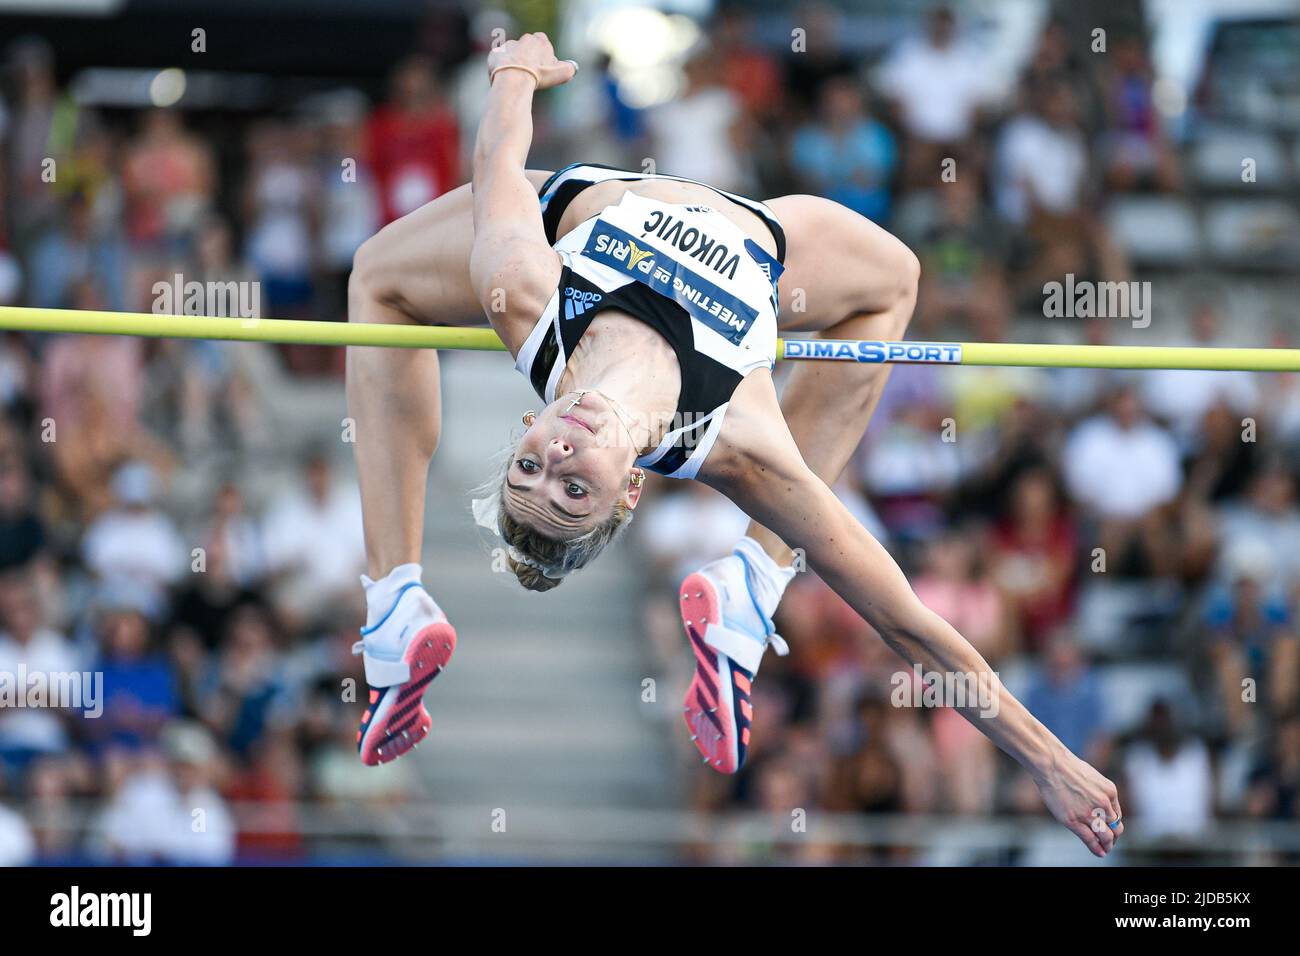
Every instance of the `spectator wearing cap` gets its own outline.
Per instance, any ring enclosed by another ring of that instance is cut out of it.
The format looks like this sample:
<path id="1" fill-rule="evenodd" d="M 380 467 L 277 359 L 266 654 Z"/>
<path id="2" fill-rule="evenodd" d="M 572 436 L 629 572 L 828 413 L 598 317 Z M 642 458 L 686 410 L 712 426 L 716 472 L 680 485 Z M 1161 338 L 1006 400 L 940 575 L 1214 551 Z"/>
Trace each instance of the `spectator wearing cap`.
<path id="1" fill-rule="evenodd" d="M 152 608 L 158 608 L 164 599 L 166 589 L 190 570 L 189 553 L 173 522 L 156 504 L 159 488 L 158 476 L 151 466 L 141 461 L 133 461 L 121 466 L 114 475 L 111 486 L 115 507 L 95 520 L 88 528 L 82 542 L 82 557 L 88 569 L 100 580 L 126 579 L 152 596 Z"/>
<path id="2" fill-rule="evenodd" d="M 127 778 L 96 822 L 94 844 L 98 853 L 122 862 L 203 865 L 227 865 L 234 860 L 236 829 L 234 818 L 213 784 L 220 769 L 220 752 L 203 725 L 179 720 L 168 725 L 160 736 L 161 758 L 151 755 Z"/>

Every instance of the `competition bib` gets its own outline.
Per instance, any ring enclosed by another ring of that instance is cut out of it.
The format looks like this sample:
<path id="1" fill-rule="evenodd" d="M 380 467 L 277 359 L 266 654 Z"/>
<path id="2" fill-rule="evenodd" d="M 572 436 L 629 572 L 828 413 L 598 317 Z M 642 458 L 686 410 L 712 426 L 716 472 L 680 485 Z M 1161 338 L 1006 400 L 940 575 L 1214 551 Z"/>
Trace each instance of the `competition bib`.
<path id="1" fill-rule="evenodd" d="M 618 206 L 607 207 L 594 222 L 580 255 L 630 277 L 677 303 L 694 318 L 734 345 L 739 345 L 764 312 L 772 313 L 777 281 L 784 267 L 726 217 L 707 206 L 665 204 L 627 192 Z"/>

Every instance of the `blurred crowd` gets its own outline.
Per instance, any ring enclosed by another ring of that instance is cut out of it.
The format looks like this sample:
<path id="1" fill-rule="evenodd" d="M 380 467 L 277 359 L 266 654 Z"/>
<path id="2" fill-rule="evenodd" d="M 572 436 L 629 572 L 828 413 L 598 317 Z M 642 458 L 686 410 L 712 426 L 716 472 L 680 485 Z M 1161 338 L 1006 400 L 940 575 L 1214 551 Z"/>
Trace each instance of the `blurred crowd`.
<path id="1" fill-rule="evenodd" d="M 76 709 L 4 710 L 0 725 L 0 863 L 37 858 L 220 863 L 242 858 L 302 856 L 310 826 L 293 808 L 348 800 L 382 813 L 409 793 L 411 772 L 400 764 L 361 774 L 354 739 L 366 684 L 349 648 L 364 617 L 359 575 L 365 570 L 359 499 L 345 442 L 300 433 L 326 393 L 340 407 L 343 349 L 0 333 L 0 672 L 102 673 L 101 716 L 84 720 Z M 42 39 L 26 37 L 4 51 L 5 95 L 0 108 L 0 303 L 56 308 L 181 312 L 186 282 L 233 284 L 225 315 L 345 320 L 347 278 L 356 247 L 381 227 L 460 182 L 460 124 L 442 91 L 439 64 L 417 53 L 393 67 L 386 98 L 374 105 L 359 90 L 325 91 L 283 114 L 248 117 L 228 128 L 169 109 L 99 110 L 83 107 L 57 79 L 55 53 Z M 253 820 L 235 821 L 237 802 L 263 807 Z M 26 823 L 3 804 L 29 807 Z"/>
<path id="2" fill-rule="evenodd" d="M 357 576 L 365 569 L 357 488 L 337 467 L 347 444 L 305 441 L 282 410 L 340 382 L 342 349 L 0 333 L 0 671 L 102 672 L 103 716 L 31 708 L 0 713 L 0 860 L 210 861 L 305 855 L 313 841 L 306 810 L 346 799 L 383 812 L 412 792 L 404 763 L 362 773 L 354 750 L 361 668 L 347 650 L 364 615 Z M 1178 854 L 1222 817 L 1300 820 L 1300 722 L 1294 617 L 1300 595 L 1297 378 L 1291 375 L 898 368 L 839 493 L 904 564 L 924 602 L 956 624 L 1062 741 L 1120 782 L 1128 813 Z M 1043 281 L 1064 275 L 1120 281 L 1133 273 L 1098 217 L 1108 195 L 1182 189 L 1179 158 L 1155 114 L 1147 46 L 1140 36 L 1114 38 L 1110 55 L 1085 60 L 1061 23 L 1049 22 L 1012 90 L 993 89 L 957 18 L 940 9 L 876 63 L 845 53 L 830 8 L 806 8 L 804 50 L 760 46 L 740 7 L 721 11 L 683 65 L 680 95 L 648 110 L 628 104 L 608 60 L 599 74 L 601 108 L 581 141 L 540 122 L 539 154 L 655 168 L 761 197 L 804 191 L 830 197 L 900 233 L 923 261 L 915 337 L 999 341 L 1016 315 L 1040 313 Z M 375 230 L 463 181 L 482 79 L 477 60 L 449 64 L 418 54 L 397 62 L 377 103 L 356 90 L 327 91 L 277 113 L 233 119 L 81 106 L 58 76 L 54 50 L 29 38 L 6 50 L 0 129 L 0 304 L 149 312 L 172 279 L 256 284 L 260 315 L 343 321 L 352 253 Z M 736 778 L 691 774 L 694 807 L 970 815 L 1041 813 L 1028 780 L 953 712 L 895 708 L 889 697 L 900 662 L 810 573 L 794 582 L 776 621 L 794 653 L 766 661 L 755 688 L 756 725 L 749 766 Z M 661 486 L 637 523 L 663 593 L 742 534 L 744 517 L 701 485 Z M 653 654 L 684 683 L 688 665 L 673 607 L 649 599 L 643 614 Z M 1209 294 L 1187 323 L 1199 344 L 1219 343 L 1231 305 Z M 814 851 L 834 860 L 889 857 L 834 845 Z M 1078 334 L 1105 343 L 1115 320 L 1093 320 Z M 235 805 L 263 807 L 255 826 L 236 821 Z"/>
<path id="3" fill-rule="evenodd" d="M 1297 376 L 1292 374 L 896 367 L 865 439 L 836 491 L 902 564 L 922 601 L 955 625 L 1062 741 L 1117 782 L 1146 861 L 1204 859 L 1203 842 L 1223 819 L 1300 821 L 1300 662 L 1295 618 L 1300 605 Z M 921 291 L 910 334 L 920 339 L 1000 341 L 1019 318 L 1027 341 L 1043 334 L 1043 284 L 1071 273 L 1079 280 L 1124 281 L 1136 275 L 1103 223 L 1106 203 L 1117 195 L 1176 194 L 1185 189 L 1178 148 L 1161 131 L 1146 43 L 1140 35 L 1111 36 L 1109 55 L 1085 58 L 1060 21 L 1048 21 L 1012 90 L 990 89 L 986 64 L 950 11 L 940 8 L 873 65 L 837 53 L 835 13 L 827 8 L 808 18 L 808 53 L 772 53 L 748 41 L 744 13 L 724 16 L 666 125 L 692 130 L 677 152 L 649 149 L 669 169 L 768 196 L 800 190 L 829 196 L 885 225 L 907 240 L 922 261 Z M 810 572 L 796 576 L 775 621 L 793 650 L 787 659 L 768 654 L 754 689 L 755 727 L 747 768 L 735 779 L 692 774 L 695 807 L 770 812 L 776 829 L 790 830 L 790 807 L 863 814 L 1044 815 L 1031 779 L 953 710 L 896 707 L 896 689 L 917 680 L 856 615 Z M 638 529 L 661 574 L 648 593 L 672 595 L 683 574 L 726 552 L 748 522 L 728 501 L 705 487 L 664 484 Z M 1207 284 L 1172 329 L 1151 330 L 1147 344 L 1232 345 L 1232 303 Z M 934 859 L 914 850 L 791 840 L 781 849 L 759 840 L 737 859 L 876 861 Z M 674 603 L 651 599 L 645 617 L 658 658 L 684 688 L 690 674 Z M 1073 340 L 1106 345 L 1124 319 L 1074 319 Z M 987 848 L 948 862 L 1047 860 L 1031 846 L 1013 855 Z"/>

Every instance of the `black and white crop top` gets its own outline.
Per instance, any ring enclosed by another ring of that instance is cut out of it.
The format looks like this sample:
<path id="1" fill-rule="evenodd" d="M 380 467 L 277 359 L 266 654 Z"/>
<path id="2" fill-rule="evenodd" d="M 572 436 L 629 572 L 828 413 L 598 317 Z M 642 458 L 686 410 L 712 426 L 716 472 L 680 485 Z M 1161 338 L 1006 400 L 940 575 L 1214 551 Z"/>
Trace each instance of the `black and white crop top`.
<path id="1" fill-rule="evenodd" d="M 773 231 L 780 255 L 774 258 L 727 217 L 705 205 L 663 203 L 630 192 L 559 239 L 554 234 L 564 207 L 585 187 L 600 181 L 665 178 L 578 163 L 554 174 L 541 189 L 540 200 L 549 239 L 564 263 L 559 284 L 518 355 L 516 365 L 548 405 L 556 399 L 555 391 L 568 359 L 596 315 L 607 309 L 619 309 L 654 328 L 671 346 L 680 366 L 681 386 L 675 420 L 657 448 L 639 458 L 636 464 L 672 478 L 695 478 L 719 434 L 732 393 L 750 371 L 772 367 L 775 361 L 778 305 L 777 283 L 783 268 L 784 235 L 772 211 L 762 203 L 714 190 L 760 215 Z"/>

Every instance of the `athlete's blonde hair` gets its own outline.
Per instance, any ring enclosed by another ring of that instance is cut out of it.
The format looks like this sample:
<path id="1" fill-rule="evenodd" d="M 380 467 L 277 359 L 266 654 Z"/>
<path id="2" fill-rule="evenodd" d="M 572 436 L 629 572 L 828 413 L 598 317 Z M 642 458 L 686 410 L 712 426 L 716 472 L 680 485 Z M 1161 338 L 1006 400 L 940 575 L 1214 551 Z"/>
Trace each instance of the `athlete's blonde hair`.
<path id="1" fill-rule="evenodd" d="M 551 538 L 510 515 L 503 504 L 506 478 L 515 450 L 513 444 L 502 453 L 498 472 L 476 491 L 474 510 L 476 522 L 497 532 L 506 544 L 508 565 L 520 584 L 528 590 L 543 592 L 558 587 L 566 575 L 587 565 L 624 531 L 631 521 L 633 513 L 621 496 L 615 503 L 611 515 L 588 532 L 566 540 Z"/>

